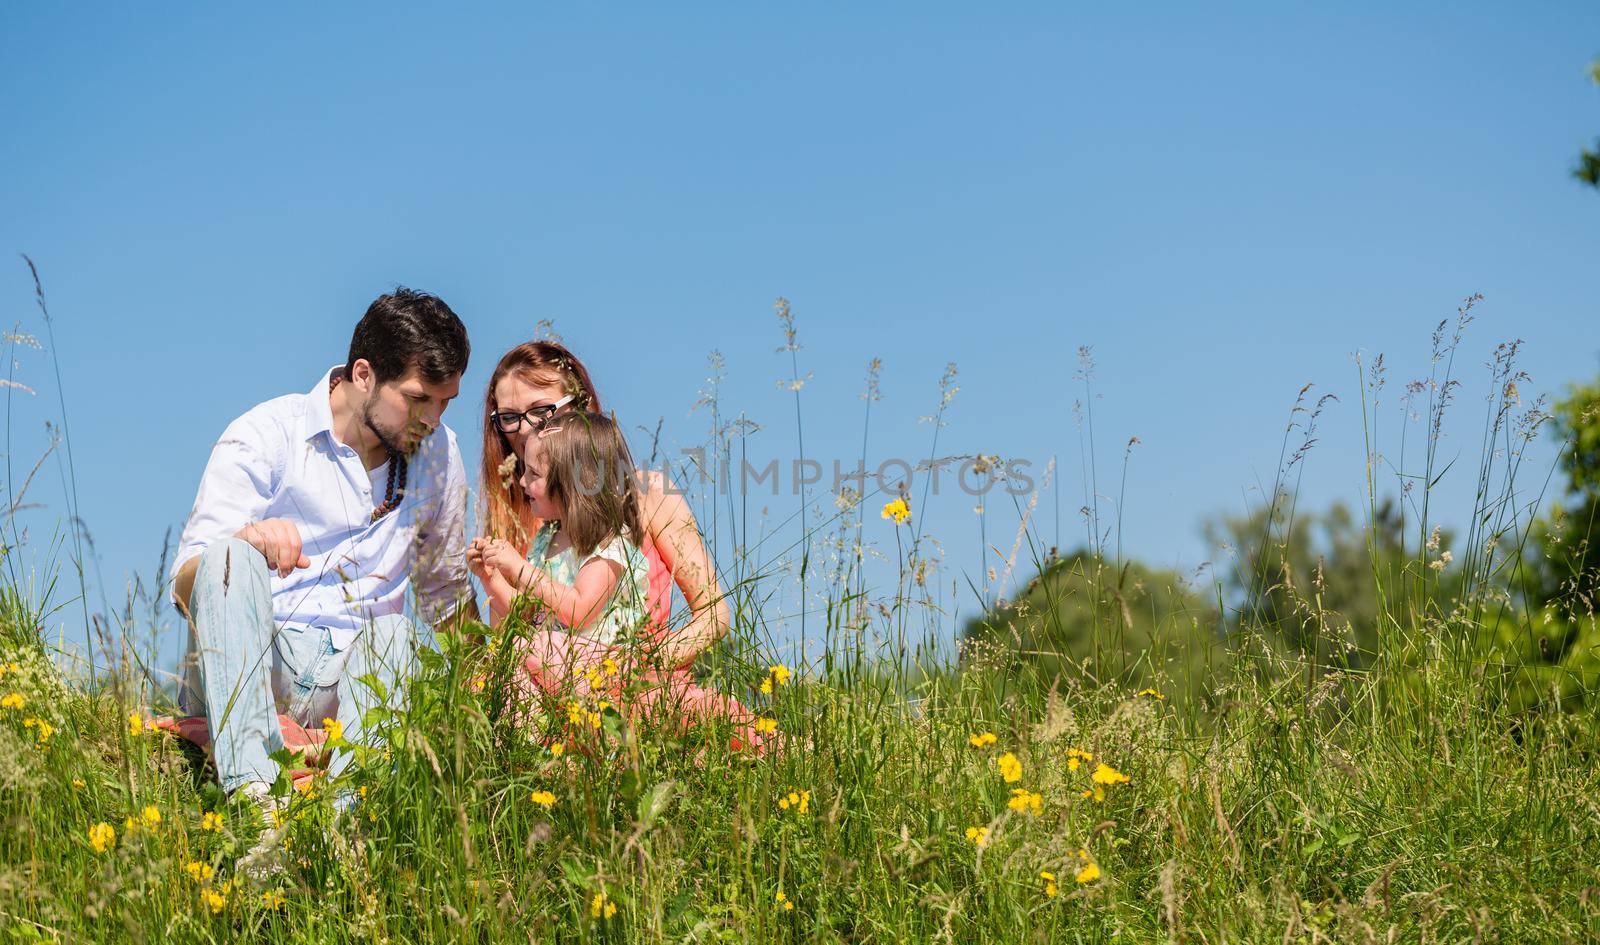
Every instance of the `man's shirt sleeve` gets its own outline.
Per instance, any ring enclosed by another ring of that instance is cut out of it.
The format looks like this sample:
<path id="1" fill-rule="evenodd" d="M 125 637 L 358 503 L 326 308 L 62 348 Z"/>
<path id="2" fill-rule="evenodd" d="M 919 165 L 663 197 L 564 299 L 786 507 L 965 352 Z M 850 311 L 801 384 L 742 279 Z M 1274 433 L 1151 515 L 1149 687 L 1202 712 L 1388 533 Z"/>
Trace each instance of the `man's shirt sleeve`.
<path id="1" fill-rule="evenodd" d="M 265 517 L 280 470 L 281 434 L 247 413 L 230 424 L 214 447 L 203 474 L 195 502 L 185 527 L 172 570 L 174 577 L 186 562 L 202 553 L 213 542 L 230 537 L 245 525 Z"/>
<path id="2" fill-rule="evenodd" d="M 418 523 L 416 569 L 413 576 L 419 617 L 428 624 L 435 625 L 448 618 L 465 602 L 472 599 L 473 593 L 465 558 L 466 536 L 467 483 L 462 459 L 453 437 L 448 440 L 448 455 L 442 490 L 435 501 L 424 504 L 429 513 Z"/>

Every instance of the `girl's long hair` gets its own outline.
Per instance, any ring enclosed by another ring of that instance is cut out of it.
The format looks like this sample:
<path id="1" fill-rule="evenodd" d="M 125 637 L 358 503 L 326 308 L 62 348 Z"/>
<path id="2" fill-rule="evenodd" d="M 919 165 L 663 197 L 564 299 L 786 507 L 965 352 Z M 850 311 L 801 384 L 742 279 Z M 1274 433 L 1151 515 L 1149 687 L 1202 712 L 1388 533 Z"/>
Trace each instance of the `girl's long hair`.
<path id="1" fill-rule="evenodd" d="M 556 385 L 574 398 L 569 407 L 577 411 L 601 411 L 600 398 L 584 364 L 564 346 L 553 341 L 530 341 L 515 346 L 502 356 L 490 378 L 484 395 L 482 463 L 480 477 L 480 527 L 488 536 L 506 539 L 525 554 L 540 523 L 532 514 L 527 498 L 519 484 L 523 461 L 513 453 L 508 437 L 497 429 L 491 418 L 497 407 L 494 392 L 497 384 L 507 375 L 514 374 L 531 384 Z"/>
<path id="2" fill-rule="evenodd" d="M 567 412 L 551 419 L 530 441 L 530 448 L 542 453 L 547 496 L 564 511 L 559 524 L 580 560 L 619 535 L 636 543 L 641 540 L 639 489 L 630 453 L 619 424 L 614 419 L 595 412 Z"/>

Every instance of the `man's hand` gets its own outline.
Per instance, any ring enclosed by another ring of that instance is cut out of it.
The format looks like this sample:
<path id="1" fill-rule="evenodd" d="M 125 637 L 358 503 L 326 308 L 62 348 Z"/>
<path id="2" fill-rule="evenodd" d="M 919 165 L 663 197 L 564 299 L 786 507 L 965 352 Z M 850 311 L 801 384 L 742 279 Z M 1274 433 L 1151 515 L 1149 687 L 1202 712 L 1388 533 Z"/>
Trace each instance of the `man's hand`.
<path id="1" fill-rule="evenodd" d="M 270 570 L 275 570 L 280 578 L 288 576 L 294 569 L 310 567 L 309 558 L 302 552 L 302 542 L 297 526 L 287 519 L 268 519 L 243 526 L 234 536 L 247 542 L 263 554 Z"/>

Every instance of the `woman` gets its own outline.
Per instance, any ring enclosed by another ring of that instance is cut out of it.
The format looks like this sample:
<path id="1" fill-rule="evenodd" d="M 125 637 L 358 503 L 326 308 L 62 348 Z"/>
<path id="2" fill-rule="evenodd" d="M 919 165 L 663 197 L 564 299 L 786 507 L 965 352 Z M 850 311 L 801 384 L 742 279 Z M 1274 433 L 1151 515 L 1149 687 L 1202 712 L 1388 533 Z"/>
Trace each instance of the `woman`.
<path id="1" fill-rule="evenodd" d="M 741 728 L 739 742 L 759 749 L 763 739 L 750 727 L 755 717 L 738 702 L 693 684 L 687 669 L 699 655 L 729 631 L 729 611 L 690 507 L 660 471 L 648 470 L 641 473 L 640 518 L 643 535 L 639 545 L 649 565 L 647 601 L 651 648 L 643 662 L 669 671 L 646 673 L 646 681 L 659 683 L 648 696 L 648 709 L 660 708 L 662 699 L 670 699 L 679 710 L 692 714 L 727 716 Z M 525 557 L 541 523 L 533 514 L 529 499 L 518 483 L 522 473 L 521 461 L 528 439 L 555 415 L 571 411 L 603 411 L 599 395 L 586 367 L 566 347 L 551 341 L 532 341 L 514 347 L 501 358 L 489 380 L 484 402 L 484 431 L 480 491 L 486 506 L 481 519 L 487 538 L 505 540 Z M 668 627 L 671 587 L 674 583 L 683 594 L 691 613 L 686 623 L 676 630 Z M 605 651 L 591 650 L 583 658 L 589 669 L 601 662 Z M 491 604 L 491 623 L 498 623 L 506 615 Z"/>

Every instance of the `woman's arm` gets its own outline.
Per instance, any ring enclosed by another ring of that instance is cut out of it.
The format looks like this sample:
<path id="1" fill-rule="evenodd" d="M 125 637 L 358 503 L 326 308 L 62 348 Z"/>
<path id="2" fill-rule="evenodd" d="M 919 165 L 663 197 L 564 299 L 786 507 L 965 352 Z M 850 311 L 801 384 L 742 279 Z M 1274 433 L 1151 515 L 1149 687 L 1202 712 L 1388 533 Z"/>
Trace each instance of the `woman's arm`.
<path id="1" fill-rule="evenodd" d="M 729 610 L 691 508 L 661 471 L 646 472 L 641 505 L 642 524 L 689 606 L 692 615 L 685 625 L 662 639 L 657 652 L 663 664 L 674 668 L 686 666 L 727 633 L 730 625 Z"/>

